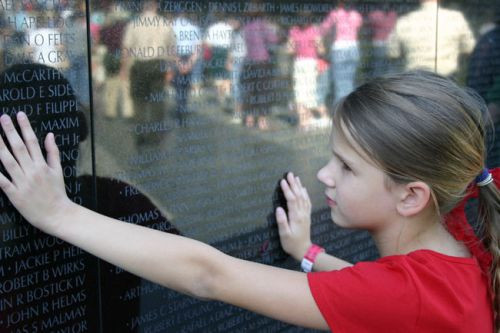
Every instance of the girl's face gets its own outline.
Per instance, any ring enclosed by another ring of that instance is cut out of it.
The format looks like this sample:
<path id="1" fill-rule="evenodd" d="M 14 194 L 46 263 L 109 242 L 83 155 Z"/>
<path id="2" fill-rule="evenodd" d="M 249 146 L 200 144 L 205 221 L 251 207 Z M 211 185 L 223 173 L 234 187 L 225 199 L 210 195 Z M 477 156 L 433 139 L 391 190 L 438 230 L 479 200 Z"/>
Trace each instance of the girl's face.
<path id="1" fill-rule="evenodd" d="M 349 143 L 334 131 L 332 135 L 332 151 L 333 155 L 329 162 L 318 172 L 317 177 L 326 187 L 325 193 L 328 205 L 331 209 L 331 215 L 334 222 L 341 227 L 376 230 L 389 223 L 390 219 L 396 212 L 397 197 L 394 192 L 386 185 L 387 181 L 384 172 L 377 167 L 375 163 L 366 156 L 357 153 L 362 151 L 349 134 L 345 135 Z"/>

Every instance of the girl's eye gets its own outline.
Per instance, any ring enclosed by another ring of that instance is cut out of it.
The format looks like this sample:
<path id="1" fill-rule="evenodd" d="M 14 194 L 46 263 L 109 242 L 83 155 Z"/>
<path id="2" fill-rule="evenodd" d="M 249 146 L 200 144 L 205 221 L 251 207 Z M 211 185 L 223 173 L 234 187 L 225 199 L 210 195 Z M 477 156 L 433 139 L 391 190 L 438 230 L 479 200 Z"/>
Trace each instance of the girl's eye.
<path id="1" fill-rule="evenodd" d="M 342 169 L 346 171 L 351 171 L 351 169 L 346 163 L 342 161 L 341 164 L 342 162 Z"/>

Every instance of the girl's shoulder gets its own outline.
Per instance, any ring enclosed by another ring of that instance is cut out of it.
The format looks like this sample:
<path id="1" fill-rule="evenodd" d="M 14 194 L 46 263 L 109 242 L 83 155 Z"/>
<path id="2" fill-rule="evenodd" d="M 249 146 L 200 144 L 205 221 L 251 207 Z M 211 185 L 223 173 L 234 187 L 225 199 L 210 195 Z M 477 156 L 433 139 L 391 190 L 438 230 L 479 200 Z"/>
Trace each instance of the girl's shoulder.
<path id="1" fill-rule="evenodd" d="M 404 255 L 395 255 L 383 257 L 373 262 L 373 269 L 383 270 L 386 269 L 401 270 L 410 275 L 412 279 L 420 281 L 424 280 L 429 282 L 440 281 L 444 281 L 452 285 L 458 283 L 453 279 L 458 276 L 467 276 L 467 280 L 482 280 L 484 276 L 478 261 L 475 257 L 461 257 L 448 255 L 428 249 L 420 249 Z"/>
<path id="2" fill-rule="evenodd" d="M 462 264 L 466 265 L 479 267 L 477 260 L 473 257 L 463 257 L 453 256 L 441 253 L 433 250 L 425 249 L 421 249 L 402 255 L 393 255 L 380 258 L 375 262 L 384 263 L 403 263 L 405 262 L 411 264 L 427 264 L 431 263 L 442 264 L 447 262 L 450 263 Z"/>

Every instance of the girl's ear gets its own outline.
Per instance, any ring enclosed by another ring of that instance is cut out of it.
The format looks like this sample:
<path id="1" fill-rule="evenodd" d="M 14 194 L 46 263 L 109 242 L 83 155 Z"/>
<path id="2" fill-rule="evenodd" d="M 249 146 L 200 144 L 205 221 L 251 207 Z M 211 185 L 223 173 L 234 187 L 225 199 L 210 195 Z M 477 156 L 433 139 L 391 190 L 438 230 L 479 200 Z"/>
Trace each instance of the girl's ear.
<path id="1" fill-rule="evenodd" d="M 415 215 L 421 212 L 425 209 L 429 202 L 431 198 L 431 191 L 429 186 L 425 183 L 420 181 L 415 181 L 417 182 L 412 182 L 405 185 L 401 189 L 401 193 L 400 198 L 397 204 L 396 208 L 399 214 L 405 217 L 410 217 Z"/>

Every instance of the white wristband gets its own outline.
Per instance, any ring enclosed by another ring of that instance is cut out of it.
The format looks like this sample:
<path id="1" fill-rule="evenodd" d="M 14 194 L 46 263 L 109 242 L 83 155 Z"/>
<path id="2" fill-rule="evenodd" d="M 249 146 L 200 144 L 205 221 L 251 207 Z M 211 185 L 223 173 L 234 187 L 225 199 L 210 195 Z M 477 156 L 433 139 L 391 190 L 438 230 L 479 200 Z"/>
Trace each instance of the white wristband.
<path id="1" fill-rule="evenodd" d="M 312 268 L 314 263 L 306 258 L 303 258 L 301 262 L 301 268 L 304 272 L 308 273 L 312 271 Z"/>

